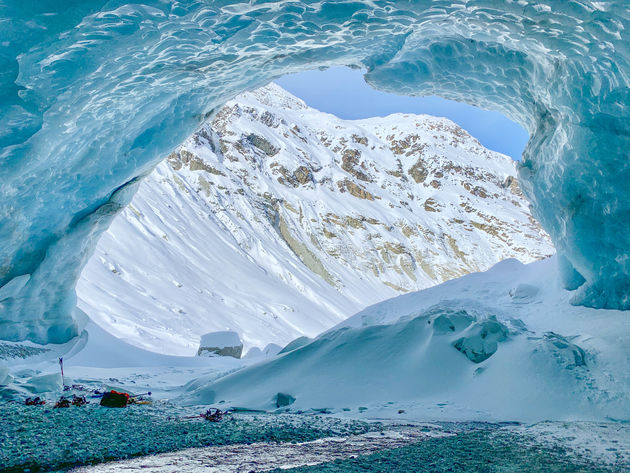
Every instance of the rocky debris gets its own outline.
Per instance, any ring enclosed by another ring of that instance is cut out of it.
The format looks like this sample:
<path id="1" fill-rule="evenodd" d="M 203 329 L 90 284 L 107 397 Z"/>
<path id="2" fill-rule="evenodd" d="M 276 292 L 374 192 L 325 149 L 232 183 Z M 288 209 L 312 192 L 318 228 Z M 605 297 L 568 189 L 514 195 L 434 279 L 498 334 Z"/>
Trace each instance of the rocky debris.
<path id="1" fill-rule="evenodd" d="M 440 212 L 440 206 L 436 200 L 432 198 L 428 198 L 430 199 L 426 199 L 423 205 L 425 210 L 428 212 Z"/>
<path id="2" fill-rule="evenodd" d="M 238 446 L 251 448 L 235 460 L 234 470 L 243 471 L 258 470 L 259 463 L 256 457 L 265 446 L 272 448 L 334 437 L 345 437 L 379 430 L 380 425 L 358 421 L 309 416 L 294 416 L 286 414 L 268 414 L 231 416 L 229 422 L 205 422 L 199 412 L 199 407 L 186 407 L 170 402 L 161 401 L 147 407 L 110 411 L 92 403 L 82 408 L 58 409 L 35 408 L 17 403 L 3 404 L 1 431 L 0 464 L 3 472 L 46 471 L 65 471 L 78 465 L 90 465 L 116 459 L 135 458 L 141 463 L 132 469 L 139 471 L 163 470 L 165 463 L 160 463 L 148 468 L 146 463 L 157 458 L 153 455 L 163 452 L 176 452 L 179 461 L 168 467 L 168 471 L 193 471 L 192 463 L 183 466 L 180 455 L 184 452 L 199 452 L 200 447 L 211 446 L 212 452 L 204 451 L 202 465 L 207 465 L 208 458 L 225 459 L 229 452 Z M 117 473 L 127 470 L 117 463 L 111 462 L 79 470 L 88 471 L 105 469 Z M 334 441 L 326 445 L 326 450 L 339 443 Z M 371 435 L 366 438 L 380 440 L 380 436 Z M 241 468 L 246 462 L 252 466 L 246 469 Z M 418 436 L 406 442 L 418 441 Z M 399 434 L 391 439 L 398 442 Z"/>
<path id="3" fill-rule="evenodd" d="M 419 158 L 415 164 L 408 170 L 408 174 L 413 178 L 416 183 L 423 183 L 427 178 L 429 173 L 422 158 Z"/>
<path id="4" fill-rule="evenodd" d="M 365 182 L 373 182 L 374 179 L 366 172 L 365 167 L 360 164 L 361 152 L 356 149 L 348 148 L 343 151 L 342 156 L 342 163 L 341 168 L 356 178 Z"/>
<path id="5" fill-rule="evenodd" d="M 508 176 L 505 180 L 502 186 L 504 188 L 508 189 L 515 195 L 523 198 L 523 194 L 520 188 L 517 178 L 513 176 Z"/>
<path id="6" fill-rule="evenodd" d="M 302 185 L 308 184 L 314 180 L 313 173 L 311 169 L 305 166 L 299 166 L 294 172 L 293 174 L 296 180 Z"/>
<path id="7" fill-rule="evenodd" d="M 21 344 L 8 342 L 6 343 L 0 343 L 0 359 L 24 359 L 41 355 L 50 351 L 50 349 L 29 346 Z M 0 383 L 1 381 L 1 375 L 0 377 Z"/>
<path id="8" fill-rule="evenodd" d="M 243 349 L 243 343 L 237 333 L 232 331 L 222 331 L 205 334 L 201 338 L 200 345 L 196 356 L 223 356 L 237 358 L 241 357 Z"/>
<path id="9" fill-rule="evenodd" d="M 181 149 L 177 152 L 172 153 L 167 157 L 167 161 L 174 170 L 180 170 L 184 166 L 188 167 L 191 171 L 204 171 L 216 175 L 225 176 L 225 173 L 209 164 L 193 153 L 185 149 Z"/>
<path id="10" fill-rule="evenodd" d="M 280 184 L 287 185 L 291 187 L 296 188 L 301 185 L 306 185 L 314 182 L 313 170 L 309 167 L 305 166 L 298 166 L 294 171 L 290 171 L 285 167 L 275 162 L 270 165 L 270 166 L 274 173 L 281 174 L 277 179 Z"/>
<path id="11" fill-rule="evenodd" d="M 245 137 L 246 141 L 255 147 L 260 150 L 268 156 L 271 157 L 277 154 L 280 150 L 280 148 L 273 146 L 268 140 L 261 136 L 253 133 L 250 133 Z"/>
<path id="12" fill-rule="evenodd" d="M 371 201 L 375 200 L 375 196 L 369 192 L 363 187 L 349 179 L 345 179 L 336 183 L 340 192 L 347 192 L 351 195 L 357 198 Z"/>
<path id="13" fill-rule="evenodd" d="M 291 395 L 279 392 L 276 396 L 275 403 L 276 407 L 279 408 L 288 406 L 294 403 L 296 399 L 292 396 Z"/>
<path id="14" fill-rule="evenodd" d="M 480 186 L 475 186 L 469 191 L 474 195 L 484 199 L 488 197 L 488 194 L 484 188 Z"/>

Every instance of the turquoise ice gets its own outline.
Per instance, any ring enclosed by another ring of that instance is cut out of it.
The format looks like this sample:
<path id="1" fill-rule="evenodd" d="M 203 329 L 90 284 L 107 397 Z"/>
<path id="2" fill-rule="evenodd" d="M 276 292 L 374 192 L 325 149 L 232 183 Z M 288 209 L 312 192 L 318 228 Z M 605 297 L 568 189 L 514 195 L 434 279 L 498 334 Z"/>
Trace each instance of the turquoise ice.
<path id="1" fill-rule="evenodd" d="M 288 73 L 336 64 L 367 68 L 366 80 L 377 89 L 412 95 L 432 94 L 499 111 L 523 125 L 531 133 L 520 173 L 524 189 L 545 229 L 551 234 L 563 264 L 565 285 L 575 290 L 574 303 L 599 308 L 630 308 L 630 162 L 630 5 L 626 0 L 594 1 L 579 0 L 325 1 L 199 1 L 3 0 L 0 9 L 0 339 L 62 342 L 76 334 L 74 285 L 99 236 L 119 210 L 129 201 L 139 180 L 229 98 Z"/>

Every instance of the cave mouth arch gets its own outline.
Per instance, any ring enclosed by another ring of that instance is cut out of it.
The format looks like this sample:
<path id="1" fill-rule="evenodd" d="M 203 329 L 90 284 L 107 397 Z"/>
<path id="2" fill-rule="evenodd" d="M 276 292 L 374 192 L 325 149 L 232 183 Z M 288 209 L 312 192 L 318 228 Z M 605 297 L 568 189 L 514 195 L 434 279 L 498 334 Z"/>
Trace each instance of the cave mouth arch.
<path id="1" fill-rule="evenodd" d="M 199 338 L 209 332 L 230 329 L 238 333 L 246 347 L 283 346 L 300 336 L 315 337 L 369 306 L 406 293 L 418 291 L 473 272 L 485 271 L 509 257 L 527 264 L 555 253 L 548 238 L 534 221 L 514 179 L 516 171 L 514 160 L 489 149 L 447 116 L 478 122 L 490 116 L 500 127 L 485 134 L 508 134 L 513 124 L 503 117 L 458 103 L 397 96 L 376 92 L 364 83 L 362 73 L 345 68 L 294 75 L 234 98 L 166 158 L 143 182 L 129 205 L 103 234 L 77 285 L 78 307 L 104 329 L 127 342 L 160 353 L 191 355 L 197 351 Z M 297 95 L 278 85 L 291 78 L 311 91 Z M 436 116 L 424 115 L 427 104 L 435 106 Z M 362 95 L 347 96 L 363 84 Z M 330 115 L 333 103 L 341 113 Z M 339 70 L 346 81 L 341 91 Z M 376 100 L 388 106 L 383 111 Z"/>
<path id="2" fill-rule="evenodd" d="M 630 179 L 629 58 L 630 7 L 622 0 L 605 3 L 585 1 L 507 2 L 498 9 L 493 0 L 479 0 L 460 3 L 421 1 L 402 5 L 396 1 L 267 3 L 201 2 L 192 4 L 152 1 L 128 4 L 121 0 L 29 5 L 14 0 L 0 10 L 5 27 L 1 35 L 3 122 L 0 173 L 3 178 L 0 202 L 0 339 L 62 342 L 76 334 L 74 287 L 81 269 L 111 218 L 129 201 L 140 178 L 226 100 L 287 73 L 318 67 L 344 65 L 367 68 L 366 80 L 373 88 L 408 95 L 435 95 L 498 111 L 519 123 L 531 134 L 520 173 L 523 189 L 533 206 L 535 215 L 552 237 L 562 265 L 565 286 L 577 290 L 572 302 L 599 308 L 630 309 L 630 257 L 630 232 L 625 231 L 630 190 L 618 184 Z"/>

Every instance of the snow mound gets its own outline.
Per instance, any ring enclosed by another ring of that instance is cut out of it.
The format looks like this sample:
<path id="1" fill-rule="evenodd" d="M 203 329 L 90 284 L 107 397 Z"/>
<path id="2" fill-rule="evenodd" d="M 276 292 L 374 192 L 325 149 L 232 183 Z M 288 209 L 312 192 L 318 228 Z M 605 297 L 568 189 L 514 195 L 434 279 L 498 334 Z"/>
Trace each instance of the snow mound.
<path id="1" fill-rule="evenodd" d="M 526 265 L 511 259 L 499 264 L 487 272 L 472 274 L 423 291 L 398 297 L 370 307 L 309 343 L 263 363 L 249 367 L 210 383 L 197 379 L 182 398 L 187 403 L 219 403 L 261 409 L 276 409 L 278 392 L 296 399 L 287 409 L 300 410 L 319 408 L 334 410 L 361 408 L 376 416 L 396 405 L 421 416 L 459 419 L 509 419 L 530 421 L 546 419 L 628 419 L 630 379 L 626 351 L 630 338 L 626 329 L 627 317 L 623 312 L 590 309 L 569 305 L 570 294 L 557 286 L 557 262 L 554 258 Z M 515 282 L 526 294 L 537 293 L 537 299 L 513 298 Z"/>

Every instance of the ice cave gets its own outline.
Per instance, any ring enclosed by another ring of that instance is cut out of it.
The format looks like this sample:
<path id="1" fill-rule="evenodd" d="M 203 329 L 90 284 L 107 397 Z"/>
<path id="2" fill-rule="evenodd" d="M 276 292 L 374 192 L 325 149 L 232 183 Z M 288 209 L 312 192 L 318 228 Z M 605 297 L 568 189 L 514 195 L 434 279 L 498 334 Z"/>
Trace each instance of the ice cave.
<path id="1" fill-rule="evenodd" d="M 126 471 L 117 463 L 93 465 L 143 455 L 140 467 L 181 469 L 183 455 L 203 470 L 233 450 L 244 471 L 290 467 L 294 471 L 432 471 L 438 468 L 461 471 L 630 471 L 630 186 L 630 3 L 626 0 L 137 0 L 2 0 L 0 8 L 0 470 Z M 350 67 L 374 90 L 409 97 L 437 96 L 501 114 L 522 126 L 530 137 L 520 162 L 490 149 L 451 120 L 412 113 L 345 119 L 317 109 L 277 84 L 282 77 Z M 102 404 L 114 394 L 122 405 Z"/>
<path id="2" fill-rule="evenodd" d="M 630 237 L 624 222 L 630 222 L 628 150 L 630 146 L 630 43 L 626 34 L 630 23 L 630 8 L 624 0 L 597 2 L 582 0 L 541 2 L 476 0 L 398 2 L 394 1 L 190 2 L 93 0 L 77 2 L 4 2 L 2 7 L 0 94 L 2 98 L 0 216 L 0 338 L 61 343 L 76 335 L 74 285 L 100 234 L 131 197 L 138 182 L 224 102 L 239 93 L 295 71 L 341 65 L 367 68 L 365 79 L 374 88 L 406 95 L 432 94 L 498 111 L 524 126 L 531 135 L 519 174 L 535 215 L 552 237 L 562 264 L 564 286 L 575 290 L 572 303 L 597 308 L 630 309 Z"/>

